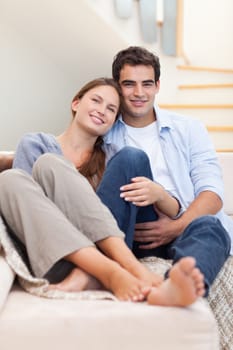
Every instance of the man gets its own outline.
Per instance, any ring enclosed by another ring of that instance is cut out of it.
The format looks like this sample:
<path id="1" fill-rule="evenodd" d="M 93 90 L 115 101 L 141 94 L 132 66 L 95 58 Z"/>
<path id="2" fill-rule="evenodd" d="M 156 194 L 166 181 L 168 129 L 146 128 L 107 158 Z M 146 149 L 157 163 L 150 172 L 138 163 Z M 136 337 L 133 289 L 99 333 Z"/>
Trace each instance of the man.
<path id="1" fill-rule="evenodd" d="M 180 215 L 175 219 L 171 219 L 161 214 L 157 220 L 137 224 L 134 237 L 134 251 L 137 257 L 150 256 L 157 256 L 178 261 L 180 257 L 189 255 L 195 257 L 199 268 L 204 274 L 207 293 L 209 288 L 228 256 L 230 249 L 230 240 L 227 232 L 233 236 L 233 221 L 222 212 L 223 187 L 220 168 L 218 164 L 216 154 L 205 127 L 199 121 L 162 110 L 155 106 L 155 97 L 160 87 L 160 65 L 158 57 L 141 47 L 130 47 L 121 51 L 115 56 L 112 67 L 113 78 L 118 82 L 121 88 L 123 99 L 122 114 L 105 139 L 106 144 L 114 144 L 120 149 L 127 145 L 143 149 L 149 157 L 154 180 L 159 183 L 171 194 L 178 199 L 181 205 Z M 127 187 L 128 192 L 131 187 Z"/>

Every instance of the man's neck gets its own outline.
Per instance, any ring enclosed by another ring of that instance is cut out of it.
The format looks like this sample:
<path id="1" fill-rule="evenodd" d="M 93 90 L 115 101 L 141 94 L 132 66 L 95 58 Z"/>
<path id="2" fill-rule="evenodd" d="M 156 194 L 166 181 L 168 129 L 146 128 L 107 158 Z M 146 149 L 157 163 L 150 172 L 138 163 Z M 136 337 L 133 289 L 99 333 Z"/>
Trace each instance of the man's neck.
<path id="1" fill-rule="evenodd" d="M 156 116 L 154 112 L 153 114 L 146 116 L 131 116 L 127 114 L 122 114 L 122 119 L 124 122 L 124 123 L 128 125 L 136 128 L 140 128 L 145 127 L 151 124 L 156 121 Z"/>

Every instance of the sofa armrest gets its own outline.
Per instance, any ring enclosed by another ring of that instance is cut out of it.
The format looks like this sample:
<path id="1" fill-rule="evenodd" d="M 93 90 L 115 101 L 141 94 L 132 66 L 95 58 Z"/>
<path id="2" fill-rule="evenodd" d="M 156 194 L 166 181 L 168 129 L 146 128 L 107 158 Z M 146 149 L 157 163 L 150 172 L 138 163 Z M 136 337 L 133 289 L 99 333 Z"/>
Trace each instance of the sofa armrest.
<path id="1" fill-rule="evenodd" d="M 5 170 L 10 169 L 12 166 L 14 156 L 14 152 L 0 152 L 0 172 L 4 171 Z"/>

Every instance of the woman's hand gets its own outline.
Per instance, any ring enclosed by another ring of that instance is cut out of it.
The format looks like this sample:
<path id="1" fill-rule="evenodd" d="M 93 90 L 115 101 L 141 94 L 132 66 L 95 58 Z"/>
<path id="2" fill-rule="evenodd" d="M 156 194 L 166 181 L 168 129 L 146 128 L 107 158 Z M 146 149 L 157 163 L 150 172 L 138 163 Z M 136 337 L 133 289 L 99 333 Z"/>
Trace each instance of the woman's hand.
<path id="1" fill-rule="evenodd" d="M 134 177 L 136 178 L 132 178 L 131 183 L 123 186 L 120 188 L 121 192 L 120 196 L 125 200 L 131 202 L 137 206 L 146 206 L 160 201 L 163 200 L 163 195 L 165 191 L 164 190 L 162 186 L 145 177 Z"/>

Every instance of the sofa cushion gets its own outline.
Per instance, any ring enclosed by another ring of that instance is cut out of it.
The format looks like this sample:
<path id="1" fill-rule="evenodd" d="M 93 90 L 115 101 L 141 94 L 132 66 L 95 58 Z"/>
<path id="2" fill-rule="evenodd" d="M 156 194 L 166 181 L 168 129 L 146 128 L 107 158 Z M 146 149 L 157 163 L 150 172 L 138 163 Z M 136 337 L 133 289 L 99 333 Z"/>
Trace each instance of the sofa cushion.
<path id="1" fill-rule="evenodd" d="M 36 350 L 56 348 L 56 350 L 63 350 L 67 348 L 71 350 L 88 350 L 92 349 L 99 350 L 140 350 L 144 349 L 149 350 L 161 349 L 166 350 L 218 350 L 218 335 L 215 320 L 205 300 L 200 299 L 191 306 L 186 308 L 149 306 L 145 303 L 124 302 L 108 300 L 54 300 L 42 298 L 26 293 L 16 286 L 11 292 L 0 318 L 0 331 L 1 347 L 4 343 L 4 350 L 20 349 L 29 350 Z"/>
<path id="2" fill-rule="evenodd" d="M 15 284 L 6 301 L 0 317 L 0 328 L 1 350 L 10 350 L 16 348 L 27 350 L 48 349 L 55 346 L 57 350 L 64 349 L 68 346 L 70 350 L 75 349 L 89 350 L 93 348 L 97 350 L 117 350 L 121 349 L 134 350 L 140 350 L 146 346 L 146 350 L 163 349 L 186 350 L 217 350 L 219 341 L 216 322 L 206 300 L 201 298 L 188 308 L 151 306 L 146 303 L 120 302 L 108 291 L 86 291 L 75 293 L 68 293 L 48 294 L 46 290 L 46 282 L 42 279 L 35 279 L 29 272 L 12 245 L 2 221 L 0 238 L 10 264 L 14 269 L 22 285 Z M 155 264 L 156 258 L 146 258 L 142 261 L 153 270 L 162 273 L 168 268 L 169 262 L 159 259 L 160 264 Z M 13 278 L 9 279 L 4 296 L 8 294 Z M 32 294 L 27 293 L 22 289 L 21 285 Z"/>
<path id="3" fill-rule="evenodd" d="M 211 308 L 217 321 L 219 331 L 221 348 L 223 350 L 232 350 L 233 348 L 233 292 L 232 284 L 233 282 L 233 256 L 230 256 L 225 263 L 211 287 L 209 292 L 208 301 Z"/>

